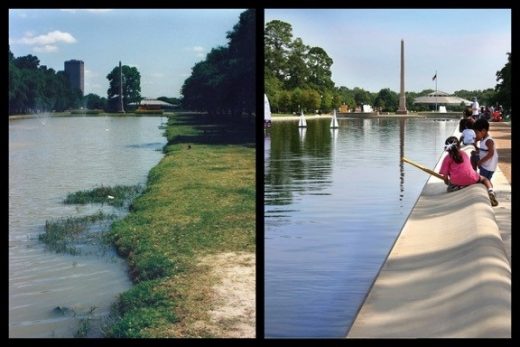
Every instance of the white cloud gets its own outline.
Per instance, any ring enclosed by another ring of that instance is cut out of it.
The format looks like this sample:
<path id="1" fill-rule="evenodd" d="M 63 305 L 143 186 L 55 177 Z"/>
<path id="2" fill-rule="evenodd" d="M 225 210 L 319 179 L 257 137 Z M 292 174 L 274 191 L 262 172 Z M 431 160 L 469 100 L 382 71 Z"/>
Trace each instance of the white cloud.
<path id="1" fill-rule="evenodd" d="M 32 51 L 47 53 L 54 52 L 58 51 L 58 46 L 57 44 L 61 43 L 70 44 L 75 43 L 78 41 L 69 33 L 57 30 L 44 34 L 35 36 L 32 32 L 29 31 L 25 33 L 23 37 L 18 39 L 9 39 L 9 44 L 20 44 L 34 46 Z"/>
<path id="2" fill-rule="evenodd" d="M 106 98 L 106 90 L 108 87 L 108 80 L 104 76 L 104 74 L 98 72 L 90 69 L 85 69 L 84 74 L 85 72 L 85 94 L 93 93 L 103 97 L 104 95 Z"/>
<path id="3" fill-rule="evenodd" d="M 85 68 L 84 73 L 85 80 L 93 79 L 99 77 L 100 75 L 100 74 L 94 71 L 87 69 L 86 70 Z"/>
<path id="4" fill-rule="evenodd" d="M 69 33 L 56 30 L 45 34 L 34 36 L 32 33 L 28 32 L 22 38 L 18 39 L 13 39 L 13 42 L 16 43 L 28 45 L 42 46 L 49 45 L 53 45 L 60 42 L 70 44 L 78 41 Z"/>
<path id="5" fill-rule="evenodd" d="M 33 48 L 33 51 L 41 53 L 47 53 L 54 52 L 58 50 L 58 47 L 54 45 L 46 45 L 42 46 L 37 46 Z"/>
<path id="6" fill-rule="evenodd" d="M 165 76 L 164 73 L 150 73 L 150 77 L 157 78 L 163 78 Z"/>
<path id="7" fill-rule="evenodd" d="M 204 47 L 200 46 L 192 46 L 194 47 L 190 47 L 186 50 L 194 52 L 196 57 L 200 58 L 204 58 L 206 55 L 205 51 L 207 50 Z"/>

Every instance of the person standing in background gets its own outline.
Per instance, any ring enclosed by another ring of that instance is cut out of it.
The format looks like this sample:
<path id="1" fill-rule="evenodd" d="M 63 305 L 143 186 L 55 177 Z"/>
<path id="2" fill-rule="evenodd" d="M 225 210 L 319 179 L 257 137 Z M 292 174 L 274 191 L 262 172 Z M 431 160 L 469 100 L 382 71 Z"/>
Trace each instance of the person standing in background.
<path id="1" fill-rule="evenodd" d="M 475 119 L 477 119 L 479 115 L 479 108 L 480 110 L 479 104 L 476 97 L 474 97 L 473 100 L 473 102 L 471 106 L 472 112 L 472 117 Z"/>

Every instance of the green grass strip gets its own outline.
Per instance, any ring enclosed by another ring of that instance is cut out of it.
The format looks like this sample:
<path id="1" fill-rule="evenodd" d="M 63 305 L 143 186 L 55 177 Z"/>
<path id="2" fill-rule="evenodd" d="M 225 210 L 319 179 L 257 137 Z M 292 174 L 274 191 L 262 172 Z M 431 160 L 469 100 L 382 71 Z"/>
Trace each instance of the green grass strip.
<path id="1" fill-rule="evenodd" d="M 182 303 L 183 295 L 170 294 L 167 300 L 161 299 L 160 307 L 154 306 L 153 292 L 159 291 L 178 276 L 198 276 L 192 269 L 196 255 L 224 251 L 255 251 L 256 201 L 255 172 L 255 127 L 253 119 L 213 117 L 199 114 L 178 114 L 170 118 L 166 132 L 168 139 L 165 157 L 149 173 L 146 191 L 134 200 L 131 213 L 123 219 L 115 222 L 109 235 L 121 254 L 128 257 L 132 279 L 141 286 L 152 280 L 151 288 L 136 300 L 147 304 L 134 309 L 121 309 L 126 296 L 122 295 L 114 309 L 112 326 L 107 329 L 110 336 L 127 337 L 149 337 L 151 330 L 153 337 L 161 337 L 159 332 L 167 330 L 174 320 L 170 314 Z"/>

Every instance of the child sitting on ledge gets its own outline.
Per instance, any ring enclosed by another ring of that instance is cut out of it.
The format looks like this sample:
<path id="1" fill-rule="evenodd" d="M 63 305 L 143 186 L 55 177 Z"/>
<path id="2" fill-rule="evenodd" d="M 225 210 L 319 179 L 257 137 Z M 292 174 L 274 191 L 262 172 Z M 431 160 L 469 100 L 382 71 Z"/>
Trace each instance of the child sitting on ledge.
<path id="1" fill-rule="evenodd" d="M 443 161 L 439 173 L 444 176 L 445 183 L 448 184 L 448 192 L 454 191 L 476 183 L 481 183 L 485 185 L 488 190 L 489 198 L 492 206 L 497 206 L 498 204 L 490 180 L 485 177 L 480 175 L 473 169 L 468 156 L 465 152 L 460 150 L 460 143 L 456 136 L 449 136 L 445 142 L 445 150 L 448 154 Z"/>

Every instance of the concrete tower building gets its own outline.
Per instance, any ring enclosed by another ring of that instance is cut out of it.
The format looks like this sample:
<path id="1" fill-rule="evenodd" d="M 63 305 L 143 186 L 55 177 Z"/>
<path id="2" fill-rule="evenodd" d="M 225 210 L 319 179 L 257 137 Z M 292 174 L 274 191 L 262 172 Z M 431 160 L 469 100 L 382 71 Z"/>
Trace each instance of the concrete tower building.
<path id="1" fill-rule="evenodd" d="M 84 62 L 80 60 L 68 60 L 70 61 L 65 61 L 64 65 L 64 69 L 65 73 L 68 77 L 71 88 L 81 90 L 82 95 L 84 95 Z"/>

